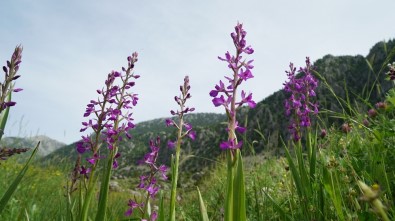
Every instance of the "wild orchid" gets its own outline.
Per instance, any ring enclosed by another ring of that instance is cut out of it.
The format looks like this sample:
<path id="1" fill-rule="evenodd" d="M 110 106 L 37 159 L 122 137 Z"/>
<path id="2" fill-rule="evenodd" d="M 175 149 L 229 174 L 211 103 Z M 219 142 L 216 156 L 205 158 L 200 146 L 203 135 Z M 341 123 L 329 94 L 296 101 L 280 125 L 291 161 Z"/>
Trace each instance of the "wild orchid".
<path id="1" fill-rule="evenodd" d="M 237 100 L 238 90 L 239 86 L 244 82 L 254 77 L 251 71 L 254 67 L 252 64 L 253 60 L 247 60 L 243 59 L 243 54 L 249 55 L 253 53 L 254 49 L 250 46 L 246 44 L 245 38 L 247 33 L 243 28 L 242 24 L 238 23 L 235 27 L 235 32 L 231 33 L 231 37 L 233 41 L 236 51 L 234 55 L 230 55 L 229 51 L 225 53 L 225 57 L 218 57 L 219 60 L 224 61 L 228 64 L 228 68 L 231 69 L 231 76 L 225 76 L 225 82 L 221 80 L 209 94 L 213 97 L 212 102 L 216 107 L 222 106 L 225 110 L 228 118 L 227 130 L 228 134 L 228 139 L 220 143 L 220 148 L 227 151 L 228 160 L 227 195 L 225 209 L 225 220 L 245 220 L 246 214 L 245 208 L 244 183 L 244 177 L 242 173 L 242 165 L 241 154 L 239 150 L 242 146 L 242 142 L 237 139 L 236 131 L 244 134 L 246 129 L 240 126 L 237 121 L 236 115 L 239 108 L 245 104 L 254 109 L 256 105 L 252 98 L 252 93 L 246 93 L 243 89 L 240 94 L 241 100 Z"/>
<path id="2" fill-rule="evenodd" d="M 291 122 L 288 128 L 291 132 L 294 141 L 299 141 L 301 138 L 302 128 L 307 128 L 311 126 L 311 122 L 310 115 L 313 114 L 315 115 L 318 114 L 318 104 L 314 102 L 312 98 L 316 97 L 315 89 L 317 88 L 318 82 L 312 74 L 312 67 L 310 63 L 310 60 L 307 56 L 306 61 L 306 65 L 304 68 L 300 68 L 298 72 L 302 76 L 296 76 L 296 68 L 291 62 L 289 66 L 290 70 L 286 72 L 288 77 L 288 81 L 284 85 L 284 90 L 290 94 L 289 98 L 285 101 L 285 105 L 286 115 L 291 117 Z"/>
<path id="3" fill-rule="evenodd" d="M 93 135 L 88 135 L 82 136 L 82 140 L 77 143 L 76 147 L 78 154 L 90 153 L 90 157 L 86 158 L 87 166 L 81 166 L 80 172 L 88 181 L 86 192 L 86 199 L 84 202 L 80 220 L 87 220 L 88 209 L 93 193 L 98 175 L 96 171 L 99 161 L 106 158 L 108 162 L 105 173 L 102 177 L 102 190 L 100 193 L 99 210 L 96 217 L 98 220 L 104 219 L 105 215 L 108 192 L 108 187 L 112 169 L 116 169 L 118 166 L 117 159 L 122 156 L 118 149 L 118 143 L 124 139 L 131 139 L 130 130 L 135 127 L 133 120 L 131 111 L 137 104 L 138 99 L 137 95 L 129 91 L 135 84 L 134 80 L 139 78 L 140 76 L 133 73 L 134 66 L 138 59 L 138 54 L 136 52 L 127 58 L 128 64 L 127 68 L 123 67 L 121 72 L 115 71 L 109 73 L 105 82 L 105 87 L 97 90 L 98 98 L 90 101 L 83 116 L 87 118 L 92 117 L 82 123 L 83 126 L 79 132 L 84 132 L 88 129 L 93 130 Z M 103 151 L 99 150 L 103 145 L 107 148 L 108 156 L 103 155 Z"/>
<path id="4" fill-rule="evenodd" d="M 176 193 L 178 178 L 178 171 L 182 140 L 186 136 L 193 140 L 196 138 L 196 133 L 193 129 L 191 124 L 185 122 L 184 118 L 185 114 L 192 112 L 196 109 L 195 108 L 186 106 L 186 102 L 192 97 L 189 91 L 191 87 L 189 82 L 189 78 L 187 75 L 184 79 L 184 84 L 180 86 L 181 95 L 173 97 L 174 99 L 178 105 L 179 105 L 180 109 L 176 111 L 172 110 L 170 112 L 173 116 L 177 116 L 177 120 L 171 119 L 165 119 L 166 126 L 172 126 L 177 128 L 177 139 L 174 141 L 169 140 L 167 145 L 171 148 L 175 148 L 176 154 L 174 159 L 172 159 L 172 185 L 170 203 L 170 220 L 174 221 L 176 216 L 175 215 Z"/>
<path id="5" fill-rule="evenodd" d="M 14 81 L 20 77 L 17 73 L 19 69 L 21 62 L 23 47 L 19 45 L 15 49 L 11 57 L 11 59 L 6 61 L 6 66 L 3 66 L 4 76 L 4 81 L 0 83 L 0 114 L 2 114 L 0 118 L 0 140 L 4 133 L 5 126 L 8 116 L 9 108 L 16 105 L 16 102 L 11 100 L 11 94 L 19 92 L 23 90 L 22 88 L 14 88 L 15 84 Z M 5 154 L 5 149 L 4 152 Z M 21 151 L 24 152 L 26 151 Z M 7 155 L 10 156 L 12 155 Z"/>
<path id="6" fill-rule="evenodd" d="M 166 174 L 168 168 L 164 165 L 157 165 L 157 160 L 160 147 L 160 139 L 158 136 L 155 141 L 151 140 L 149 144 L 150 146 L 151 152 L 147 153 L 144 157 L 139 163 L 141 165 L 145 165 L 149 167 L 149 172 L 140 176 L 140 182 L 137 188 L 144 190 L 146 193 L 146 197 L 144 198 L 144 202 L 140 202 L 136 199 L 130 199 L 128 203 L 128 209 L 125 213 L 125 216 L 131 216 L 135 210 L 138 210 L 141 218 L 143 220 L 148 217 L 150 221 L 156 220 L 157 216 L 157 211 L 153 211 L 151 212 L 147 210 L 150 199 L 154 200 L 160 188 L 157 179 L 158 175 L 162 180 L 167 180 L 167 176 Z"/>
<path id="7" fill-rule="evenodd" d="M 16 102 L 9 100 L 7 100 L 12 92 L 18 92 L 24 90 L 20 88 L 14 88 L 14 86 L 13 82 L 21 76 L 17 74 L 21 63 L 22 53 L 23 49 L 22 46 L 17 46 L 14 51 L 10 60 L 7 60 L 7 65 L 2 67 L 5 75 L 4 81 L 0 84 L 1 88 L 0 93 L 0 113 L 8 107 L 15 106 Z"/>
<path id="8" fill-rule="evenodd" d="M 228 141 L 223 141 L 220 145 L 221 149 L 238 149 L 242 146 L 242 142 L 237 140 L 236 131 L 241 132 L 245 131 L 244 127 L 239 126 L 236 117 L 237 110 L 243 105 L 246 104 L 251 108 L 255 108 L 256 104 L 252 99 L 252 93 L 246 93 L 243 89 L 241 92 L 241 100 L 237 100 L 238 91 L 237 90 L 244 80 L 246 81 L 254 77 L 251 71 L 254 67 L 252 64 L 253 60 L 244 60 L 242 54 L 252 54 L 254 51 L 251 46 L 247 46 L 245 38 L 247 33 L 243 28 L 242 24 L 238 23 L 235 28 L 235 32 L 231 33 L 231 36 L 236 49 L 236 55 L 231 55 L 228 50 L 225 54 L 225 58 L 218 57 L 219 60 L 224 61 L 228 63 L 228 68 L 232 70 L 232 76 L 225 76 L 227 83 L 224 83 L 222 80 L 216 85 L 214 90 L 210 91 L 210 96 L 213 97 L 212 101 L 215 107 L 224 106 L 228 119 Z"/>

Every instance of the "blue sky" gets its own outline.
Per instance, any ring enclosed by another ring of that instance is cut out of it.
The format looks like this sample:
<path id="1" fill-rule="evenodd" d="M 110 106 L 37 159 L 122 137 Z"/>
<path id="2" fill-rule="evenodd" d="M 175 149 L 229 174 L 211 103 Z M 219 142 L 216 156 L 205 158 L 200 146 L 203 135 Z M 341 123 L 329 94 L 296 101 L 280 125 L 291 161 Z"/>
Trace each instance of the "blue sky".
<path id="1" fill-rule="evenodd" d="M 195 106 L 197 112 L 224 112 L 221 108 L 214 108 L 208 93 L 221 78 L 229 73 L 225 63 L 218 60 L 217 56 L 233 50 L 230 34 L 238 21 L 243 23 L 247 33 L 247 41 L 256 51 L 249 57 L 255 59 L 254 78 L 244 85 L 245 90 L 253 93 L 255 100 L 259 101 L 281 88 L 286 76 L 284 72 L 292 60 L 298 66 L 302 65 L 306 56 L 310 56 L 313 61 L 327 54 L 338 55 L 366 55 L 371 47 L 378 41 L 395 38 L 393 10 L 395 4 L 394 0 L 373 1 L 343 0 L 321 1 L 308 0 L 292 1 L 280 0 L 276 1 L 256 0 L 237 1 L 229 0 L 176 1 L 172 0 L 162 1 L 147 0 L 143 1 L 128 0 L 106 1 L 101 0 L 67 1 L 39 0 L 12 0 L 0 2 L 0 61 L 3 66 L 17 44 L 23 44 L 24 50 L 20 72 L 22 76 L 15 84 L 25 90 L 13 96 L 18 105 L 12 108 L 10 121 L 6 129 L 6 136 L 29 136 L 42 134 L 66 143 L 70 143 L 80 138 L 79 130 L 87 102 L 96 98 L 96 89 L 101 88 L 108 73 L 112 70 L 117 70 L 126 65 L 126 57 L 136 50 L 140 55 L 134 71 L 142 76 L 137 80 L 134 92 L 140 94 L 140 100 L 134 111 L 136 122 L 169 116 L 169 111 L 177 107 L 173 99 L 185 75 L 190 76 L 192 98 L 189 106 Z"/>

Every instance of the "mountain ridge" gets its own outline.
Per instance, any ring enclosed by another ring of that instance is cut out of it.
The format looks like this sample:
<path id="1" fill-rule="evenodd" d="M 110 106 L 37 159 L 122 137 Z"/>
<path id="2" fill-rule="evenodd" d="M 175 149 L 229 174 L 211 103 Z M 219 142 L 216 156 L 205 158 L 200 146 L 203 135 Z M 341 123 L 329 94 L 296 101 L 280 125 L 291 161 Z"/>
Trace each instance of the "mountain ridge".
<path id="1" fill-rule="evenodd" d="M 323 76 L 339 97 L 354 103 L 374 103 L 382 99 L 387 89 L 391 87 L 390 82 L 385 81 L 384 69 L 385 63 L 394 58 L 395 50 L 395 40 L 390 40 L 386 42 L 380 42 L 375 44 L 366 56 L 359 55 L 351 56 L 344 55 L 340 56 L 326 55 L 313 63 L 316 70 Z M 244 141 L 243 151 L 246 155 L 256 153 L 258 154 L 265 150 L 281 154 L 281 140 L 289 137 L 288 128 L 288 119 L 285 118 L 283 101 L 287 96 L 282 89 L 277 91 L 258 102 L 256 108 L 250 109 L 246 107 L 241 109 L 238 119 L 241 125 L 248 125 L 246 136 L 240 136 Z M 212 166 L 222 152 L 219 147 L 219 143 L 226 139 L 226 131 L 223 122 L 227 120 L 225 114 L 201 113 L 187 114 L 187 118 L 198 134 L 195 141 L 185 140 L 181 154 L 182 159 L 188 159 L 181 166 L 181 171 L 188 171 L 189 174 L 181 175 L 181 178 L 203 171 Z M 130 142 L 122 141 L 119 147 L 122 156 L 119 160 L 119 169 L 114 171 L 114 175 L 119 177 L 132 176 L 138 174 L 136 164 L 149 149 L 148 143 L 150 139 L 154 139 L 159 135 L 163 141 L 158 160 L 170 166 L 170 157 L 174 151 L 165 147 L 168 139 L 175 140 L 175 129 L 165 127 L 164 118 L 158 118 L 153 120 L 138 123 L 132 133 L 133 138 Z M 321 82 L 316 91 L 321 110 L 327 110 L 340 111 L 342 107 L 333 96 L 328 88 Z M 74 143 L 57 150 L 45 157 L 43 161 L 62 160 L 67 160 L 70 164 L 77 155 Z M 328 115 L 322 113 L 322 119 L 338 127 L 342 120 L 335 119 Z"/>
<path id="2" fill-rule="evenodd" d="M 56 140 L 44 135 L 36 135 L 38 136 L 26 137 L 4 137 L 0 142 L 0 146 L 12 148 L 33 148 L 38 144 L 36 143 L 40 142 L 40 146 L 39 148 L 38 155 L 42 157 L 46 156 L 50 154 L 56 150 L 65 146 L 66 144 L 62 142 Z"/>

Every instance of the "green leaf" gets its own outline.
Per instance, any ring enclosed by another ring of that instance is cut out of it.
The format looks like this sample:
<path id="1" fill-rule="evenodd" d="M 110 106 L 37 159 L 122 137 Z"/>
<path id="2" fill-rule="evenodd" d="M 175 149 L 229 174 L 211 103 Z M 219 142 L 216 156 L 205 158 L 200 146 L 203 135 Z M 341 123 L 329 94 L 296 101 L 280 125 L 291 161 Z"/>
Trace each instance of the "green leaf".
<path id="1" fill-rule="evenodd" d="M 164 206 L 163 193 L 161 190 L 160 195 L 160 201 L 159 206 L 158 217 L 158 221 L 165 221 Z"/>
<path id="2" fill-rule="evenodd" d="M 237 149 L 236 156 L 236 171 L 234 179 L 234 187 L 233 192 L 234 190 L 233 197 L 234 197 L 233 204 L 233 208 L 234 220 L 243 221 L 247 220 L 246 219 L 246 205 L 245 200 L 246 202 L 245 191 L 245 182 L 243 168 L 243 164 L 242 160 L 241 151 Z"/>
<path id="3" fill-rule="evenodd" d="M 104 221 L 106 216 L 108 196 L 109 186 L 113 164 L 115 154 L 113 150 L 112 153 L 108 161 L 106 169 L 105 174 L 103 177 L 101 184 L 100 197 L 99 195 L 98 210 L 96 216 L 96 221 Z"/>
<path id="4" fill-rule="evenodd" d="M 338 216 L 339 220 L 345 220 L 345 219 L 342 208 L 341 198 L 341 194 L 339 189 L 337 188 L 336 187 L 333 175 L 332 174 L 326 167 L 323 167 L 323 182 L 324 188 L 329 195 L 332 201 Z"/>
<path id="5" fill-rule="evenodd" d="M 227 150 L 227 154 L 226 152 L 227 158 L 227 184 L 225 204 L 225 221 L 233 221 L 233 204 L 234 200 L 233 193 L 234 184 L 233 177 L 233 162 L 230 150 Z"/>
<path id="6" fill-rule="evenodd" d="M 288 212 L 285 212 L 281 206 L 277 204 L 277 203 L 270 195 L 265 192 L 264 193 L 271 202 L 273 205 L 275 210 L 279 212 L 283 218 L 284 217 L 287 221 L 289 221 L 293 220 L 292 217 L 291 217 L 286 213 Z"/>
<path id="7" fill-rule="evenodd" d="M 83 203 L 80 220 L 83 221 L 84 221 L 88 220 L 88 214 L 90 203 L 92 199 L 95 188 L 95 184 L 97 183 L 98 177 L 98 176 L 94 174 L 94 169 L 91 173 L 90 179 L 88 185 L 87 193 L 86 194 L 85 193 L 86 197 L 81 199 L 83 199 L 82 205 Z"/>
<path id="8" fill-rule="evenodd" d="M 147 202 L 146 213 L 148 218 L 151 217 L 152 212 L 151 209 L 151 205 L 149 201 Z M 143 218 L 145 218 L 144 216 Z"/>
<path id="9" fill-rule="evenodd" d="M 1 140 L 5 130 L 5 128 L 7 121 L 9 113 L 9 111 L 10 107 L 7 107 L 0 115 L 0 140 Z M 10 92 L 7 98 L 8 103 L 10 100 L 11 102 L 11 94 Z"/>
<path id="10" fill-rule="evenodd" d="M 206 207 L 202 198 L 199 188 L 197 187 L 198 194 L 200 206 L 200 210 L 201 220 L 204 221 L 209 221 L 209 219 L 207 213 Z"/>
<path id="11" fill-rule="evenodd" d="M 288 148 L 286 146 L 285 148 L 285 152 L 286 156 L 290 169 L 292 175 L 294 180 L 297 192 L 299 197 L 303 197 L 303 192 L 301 180 L 299 173 L 297 169 L 294 161 L 289 152 Z"/>
<path id="12" fill-rule="evenodd" d="M 12 195 L 15 191 L 22 179 L 26 173 L 32 160 L 38 151 L 38 150 L 40 143 L 39 141 L 38 143 L 34 149 L 30 157 L 22 169 L 19 173 L 17 177 L 16 177 L 11 185 L 7 190 L 3 196 L 0 201 L 0 214 L 1 214 Z"/>

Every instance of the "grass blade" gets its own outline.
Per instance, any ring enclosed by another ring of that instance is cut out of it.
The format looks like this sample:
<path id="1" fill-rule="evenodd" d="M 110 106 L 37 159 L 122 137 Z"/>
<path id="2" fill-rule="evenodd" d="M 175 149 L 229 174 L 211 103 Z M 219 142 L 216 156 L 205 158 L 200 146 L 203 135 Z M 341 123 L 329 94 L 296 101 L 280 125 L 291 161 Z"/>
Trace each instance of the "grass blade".
<path id="1" fill-rule="evenodd" d="M 201 220 L 204 221 L 209 221 L 209 219 L 207 213 L 206 207 L 205 205 L 199 189 L 197 186 L 198 195 L 199 199 L 200 210 Z"/>
<path id="2" fill-rule="evenodd" d="M 15 191 L 22 179 L 26 173 L 29 167 L 32 160 L 38 151 L 38 150 L 40 143 L 39 141 L 38 143 L 34 149 L 30 157 L 22 169 L 19 173 L 17 177 L 16 177 L 11 185 L 7 190 L 3 196 L 0 201 L 0 214 L 1 214 L 12 195 Z"/>
<path id="3" fill-rule="evenodd" d="M 287 214 L 287 212 L 285 212 L 281 206 L 277 204 L 277 203 L 268 193 L 264 192 L 264 193 L 271 202 L 274 207 L 275 210 L 280 213 L 280 214 L 284 219 L 285 217 L 285 220 L 289 221 L 293 220 L 292 217 Z"/>
<path id="4" fill-rule="evenodd" d="M 236 161 L 236 170 L 234 180 L 234 190 L 233 197 L 234 195 L 233 204 L 233 209 L 234 219 L 240 221 L 245 221 L 246 219 L 246 205 L 245 200 L 246 202 L 245 191 L 245 182 L 243 169 L 243 165 L 242 158 L 240 150 L 237 150 L 236 155 L 237 156 Z"/>
<path id="5" fill-rule="evenodd" d="M 113 156 L 116 154 L 112 153 L 108 161 L 105 173 L 102 180 L 100 194 L 99 199 L 98 210 L 96 216 L 96 221 L 104 221 L 105 219 L 107 208 L 108 195 L 109 189 L 109 183 L 110 181 L 113 164 L 114 158 Z"/>
<path id="6" fill-rule="evenodd" d="M 227 184 L 225 204 L 225 220 L 228 221 L 233 221 L 233 190 L 234 186 L 233 175 L 233 165 L 232 158 L 230 150 L 228 150 L 226 154 L 227 156 Z"/>
<path id="7" fill-rule="evenodd" d="M 163 197 L 163 193 L 161 190 L 160 195 L 160 201 L 159 206 L 158 217 L 158 221 L 165 221 L 164 203 Z"/>

